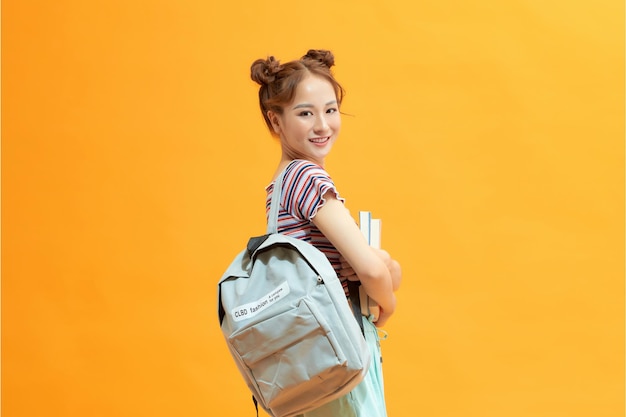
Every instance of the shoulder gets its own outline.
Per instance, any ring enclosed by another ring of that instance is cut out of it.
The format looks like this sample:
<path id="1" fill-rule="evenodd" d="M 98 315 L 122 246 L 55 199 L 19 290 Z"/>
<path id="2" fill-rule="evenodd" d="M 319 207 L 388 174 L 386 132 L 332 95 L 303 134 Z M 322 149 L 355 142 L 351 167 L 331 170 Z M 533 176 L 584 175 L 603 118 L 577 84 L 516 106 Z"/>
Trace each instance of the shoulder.
<path id="1" fill-rule="evenodd" d="M 319 192 L 326 188 L 334 188 L 335 186 L 333 180 L 323 167 L 309 161 L 303 160 L 294 160 L 287 166 L 283 182 L 283 189 L 305 189 L 308 191 L 311 189 L 317 189 Z"/>
<path id="2" fill-rule="evenodd" d="M 325 202 L 325 195 L 330 191 L 334 197 L 344 203 L 344 199 L 340 197 L 332 180 L 326 171 L 320 166 L 309 161 L 299 160 L 294 160 L 288 165 L 286 169 L 282 187 L 281 204 L 289 213 L 294 213 L 299 217 L 306 219 L 311 219 Z"/>
<path id="3" fill-rule="evenodd" d="M 320 166 L 312 162 L 305 160 L 294 160 L 289 163 L 286 169 L 285 176 L 286 178 L 301 177 L 318 177 L 331 179 L 330 178 L 329 174 Z"/>

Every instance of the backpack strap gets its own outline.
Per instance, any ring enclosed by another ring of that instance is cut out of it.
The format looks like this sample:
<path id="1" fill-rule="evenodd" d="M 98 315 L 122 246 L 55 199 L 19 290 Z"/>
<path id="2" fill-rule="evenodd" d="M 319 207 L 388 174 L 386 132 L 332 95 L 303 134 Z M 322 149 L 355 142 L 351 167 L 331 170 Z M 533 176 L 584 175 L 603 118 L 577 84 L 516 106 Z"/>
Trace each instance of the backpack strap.
<path id="1" fill-rule="evenodd" d="M 361 283 L 357 281 L 348 281 L 347 283 L 350 302 L 352 311 L 354 316 L 358 323 L 362 333 L 364 337 L 365 336 L 361 310 L 360 297 L 360 293 L 359 288 Z"/>
<path id="2" fill-rule="evenodd" d="M 259 417 L 258 404 L 258 403 L 255 397 L 253 396 L 255 395 L 252 395 L 252 399 L 256 410 L 256 413 L 257 417 Z"/>
<path id="3" fill-rule="evenodd" d="M 269 234 L 278 233 L 278 216 L 280 204 L 280 200 L 282 191 L 282 185 L 284 177 L 286 173 L 287 167 L 279 174 L 274 183 L 269 213 L 268 217 L 268 221 L 266 233 Z"/>

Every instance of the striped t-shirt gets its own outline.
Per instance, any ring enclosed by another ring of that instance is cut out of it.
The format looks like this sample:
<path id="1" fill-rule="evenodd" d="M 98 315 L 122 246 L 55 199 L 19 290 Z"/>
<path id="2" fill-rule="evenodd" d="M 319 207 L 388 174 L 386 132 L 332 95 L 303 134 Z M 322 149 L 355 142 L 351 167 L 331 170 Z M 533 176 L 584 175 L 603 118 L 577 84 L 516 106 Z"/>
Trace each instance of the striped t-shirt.
<path id="1" fill-rule="evenodd" d="M 318 165 L 306 160 L 294 160 L 287 167 L 283 182 L 278 219 L 278 232 L 310 243 L 325 254 L 338 274 L 340 267 L 340 255 L 338 251 L 311 221 L 316 214 L 318 209 L 325 203 L 324 194 L 330 190 L 340 201 L 344 202 L 336 189 L 332 180 L 326 171 Z M 274 186 L 273 181 L 266 189 L 267 193 L 266 206 L 266 217 L 268 217 L 271 203 L 271 198 Z M 345 290 L 346 283 L 342 282 Z"/>

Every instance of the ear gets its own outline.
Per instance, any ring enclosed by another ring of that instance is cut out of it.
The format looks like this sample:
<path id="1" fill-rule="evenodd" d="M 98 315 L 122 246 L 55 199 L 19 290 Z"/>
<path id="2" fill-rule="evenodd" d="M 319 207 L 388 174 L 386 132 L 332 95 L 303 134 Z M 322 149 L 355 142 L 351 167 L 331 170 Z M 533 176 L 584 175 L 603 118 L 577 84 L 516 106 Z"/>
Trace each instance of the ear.
<path id="1" fill-rule="evenodd" d="M 276 134 L 280 135 L 281 130 L 280 119 L 278 115 L 274 112 L 270 110 L 267 112 L 267 116 L 271 123 L 273 129 Z"/>

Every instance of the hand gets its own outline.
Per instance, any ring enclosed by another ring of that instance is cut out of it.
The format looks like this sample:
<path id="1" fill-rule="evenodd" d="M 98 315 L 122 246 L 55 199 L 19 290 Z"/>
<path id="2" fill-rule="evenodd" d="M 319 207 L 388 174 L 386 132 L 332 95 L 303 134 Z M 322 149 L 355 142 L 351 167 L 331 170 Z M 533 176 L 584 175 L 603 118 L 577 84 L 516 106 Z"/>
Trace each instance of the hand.
<path id="1" fill-rule="evenodd" d="M 339 272 L 339 276 L 346 279 L 350 281 L 359 281 L 359 279 L 355 272 L 348 262 L 342 257 L 340 258 L 341 264 L 341 268 Z"/>
<path id="2" fill-rule="evenodd" d="M 397 291 L 399 289 L 402 278 L 402 271 L 400 265 L 396 260 L 392 259 L 388 252 L 382 249 L 372 248 L 378 257 L 384 262 L 388 269 L 390 273 L 393 287 L 393 291 Z"/>
<path id="3" fill-rule="evenodd" d="M 391 316 L 395 310 L 395 306 L 397 301 L 394 295 L 394 304 L 393 309 L 394 311 L 386 310 L 379 306 L 379 314 L 378 319 L 373 324 L 377 327 L 383 328 L 386 323 Z"/>

